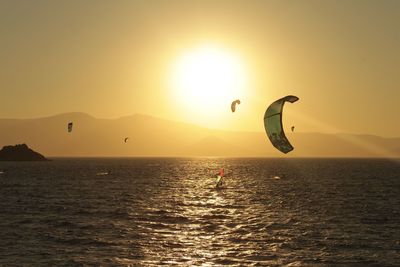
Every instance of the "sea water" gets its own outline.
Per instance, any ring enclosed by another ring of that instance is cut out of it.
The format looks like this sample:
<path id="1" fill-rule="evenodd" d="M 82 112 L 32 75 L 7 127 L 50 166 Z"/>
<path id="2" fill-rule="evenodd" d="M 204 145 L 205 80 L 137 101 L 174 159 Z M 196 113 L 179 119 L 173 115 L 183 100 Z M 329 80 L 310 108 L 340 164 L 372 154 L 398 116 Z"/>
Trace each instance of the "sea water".
<path id="1" fill-rule="evenodd" d="M 318 159 L 168 158 L 76 159 L 56 158 L 49 162 L 0 162 L 0 169 L 5 171 L 0 176 L 0 266 L 185 266 L 216 266 L 220 265 L 241 266 L 400 266 L 400 161 L 385 159 Z M 226 175 L 222 189 L 215 190 L 216 174 L 224 167 Z"/>

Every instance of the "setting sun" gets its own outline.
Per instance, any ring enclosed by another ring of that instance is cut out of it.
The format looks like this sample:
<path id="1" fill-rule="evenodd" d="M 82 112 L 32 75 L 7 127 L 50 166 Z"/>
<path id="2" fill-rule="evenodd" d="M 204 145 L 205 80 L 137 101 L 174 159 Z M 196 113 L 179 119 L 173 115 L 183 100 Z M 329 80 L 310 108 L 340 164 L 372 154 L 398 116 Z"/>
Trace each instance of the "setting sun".
<path id="1" fill-rule="evenodd" d="M 202 110 L 202 112 L 213 112 L 217 110 L 220 103 L 226 103 L 243 96 L 247 80 L 247 76 L 242 63 L 238 57 L 222 49 L 209 46 L 203 46 L 192 50 L 182 55 L 177 61 L 173 69 L 171 85 L 177 97 L 184 105 L 188 105 L 192 111 Z"/>

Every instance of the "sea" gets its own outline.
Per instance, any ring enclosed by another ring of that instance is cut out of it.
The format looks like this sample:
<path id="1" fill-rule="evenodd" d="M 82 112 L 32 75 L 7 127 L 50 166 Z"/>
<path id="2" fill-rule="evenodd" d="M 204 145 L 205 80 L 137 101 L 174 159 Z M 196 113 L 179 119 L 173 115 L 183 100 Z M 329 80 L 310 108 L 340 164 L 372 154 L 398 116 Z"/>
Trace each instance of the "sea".
<path id="1" fill-rule="evenodd" d="M 400 266 L 400 159 L 309 159 L 279 158 L 54 158 L 47 162 L 0 162 L 0 266 L 373 266 Z M 221 188 L 215 189 L 216 176 L 222 167 L 226 175 Z"/>

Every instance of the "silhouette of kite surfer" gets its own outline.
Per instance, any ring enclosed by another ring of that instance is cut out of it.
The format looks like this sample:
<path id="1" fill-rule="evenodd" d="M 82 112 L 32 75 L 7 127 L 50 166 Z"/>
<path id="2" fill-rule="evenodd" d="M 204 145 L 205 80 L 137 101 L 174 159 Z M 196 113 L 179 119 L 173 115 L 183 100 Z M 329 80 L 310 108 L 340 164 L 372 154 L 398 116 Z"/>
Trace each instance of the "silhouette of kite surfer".
<path id="1" fill-rule="evenodd" d="M 216 189 L 221 188 L 223 184 L 223 182 L 222 178 L 225 176 L 224 172 L 224 168 L 221 168 L 219 174 L 217 176 L 216 185 Z"/>

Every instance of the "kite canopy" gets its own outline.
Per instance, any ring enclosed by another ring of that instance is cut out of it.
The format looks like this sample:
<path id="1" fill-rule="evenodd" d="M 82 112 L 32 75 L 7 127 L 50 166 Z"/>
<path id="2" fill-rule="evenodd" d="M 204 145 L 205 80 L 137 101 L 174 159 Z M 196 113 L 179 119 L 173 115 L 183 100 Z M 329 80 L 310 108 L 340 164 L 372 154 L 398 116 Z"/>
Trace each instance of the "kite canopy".
<path id="1" fill-rule="evenodd" d="M 241 103 L 239 99 L 236 100 L 231 103 L 231 108 L 232 112 L 235 112 L 236 108 L 236 105 Z"/>
<path id="2" fill-rule="evenodd" d="M 125 144 L 129 138 L 130 137 L 126 137 L 124 140 Z"/>
<path id="3" fill-rule="evenodd" d="M 293 103 L 300 99 L 294 95 L 289 95 L 280 99 L 279 99 L 271 104 L 267 109 L 264 115 L 264 126 L 269 139 L 275 148 L 282 152 L 286 154 L 294 149 L 288 140 L 283 130 L 282 118 L 282 114 L 284 103 L 287 102 Z"/>
<path id="4" fill-rule="evenodd" d="M 73 123 L 71 122 L 69 123 L 68 124 L 68 132 L 71 132 L 72 131 Z"/>

